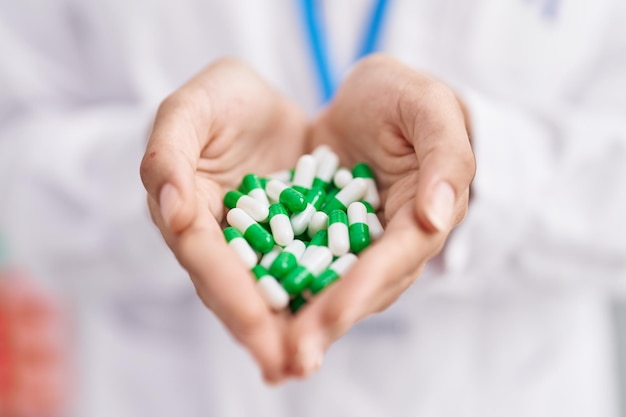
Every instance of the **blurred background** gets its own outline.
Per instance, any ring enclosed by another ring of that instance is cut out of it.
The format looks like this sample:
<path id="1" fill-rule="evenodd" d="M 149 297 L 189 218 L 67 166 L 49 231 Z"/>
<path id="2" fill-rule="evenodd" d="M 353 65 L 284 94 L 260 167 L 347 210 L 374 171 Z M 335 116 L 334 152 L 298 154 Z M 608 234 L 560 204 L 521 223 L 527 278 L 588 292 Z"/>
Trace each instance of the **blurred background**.
<path id="1" fill-rule="evenodd" d="M 456 89 L 470 109 L 478 168 L 469 215 L 451 236 L 442 254 L 431 262 L 415 285 L 389 310 L 363 321 L 332 347 L 321 371 L 309 380 L 272 388 L 265 386 L 252 360 L 197 298 L 195 290 L 150 221 L 138 169 L 158 103 L 215 58 L 230 54 L 244 60 L 314 117 L 323 99 L 306 26 L 307 1 L 127 0 L 0 0 L 0 249 L 0 417 L 120 416 L 515 416 L 626 416 L 626 13 L 622 0 L 443 0 L 388 0 L 377 49 L 438 77 Z M 352 63 L 378 2 L 373 0 L 315 1 L 332 75 L 338 82 Z"/>

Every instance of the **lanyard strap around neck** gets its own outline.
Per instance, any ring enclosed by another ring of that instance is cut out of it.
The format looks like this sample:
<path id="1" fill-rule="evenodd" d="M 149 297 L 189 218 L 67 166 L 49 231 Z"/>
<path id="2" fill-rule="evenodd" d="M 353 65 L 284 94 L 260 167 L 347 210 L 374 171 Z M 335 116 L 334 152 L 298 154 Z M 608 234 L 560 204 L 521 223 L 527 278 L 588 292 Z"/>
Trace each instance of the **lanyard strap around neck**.
<path id="1" fill-rule="evenodd" d="M 300 0 L 302 8 L 305 28 L 306 28 L 311 54 L 315 65 L 323 103 L 328 102 L 332 97 L 337 86 L 337 82 L 334 77 L 329 57 L 323 21 L 323 17 L 320 8 L 321 0 Z M 361 43 L 355 58 L 357 60 L 373 52 L 377 49 L 389 0 L 375 0 L 374 6 L 371 11 L 369 18 L 362 37 Z"/>

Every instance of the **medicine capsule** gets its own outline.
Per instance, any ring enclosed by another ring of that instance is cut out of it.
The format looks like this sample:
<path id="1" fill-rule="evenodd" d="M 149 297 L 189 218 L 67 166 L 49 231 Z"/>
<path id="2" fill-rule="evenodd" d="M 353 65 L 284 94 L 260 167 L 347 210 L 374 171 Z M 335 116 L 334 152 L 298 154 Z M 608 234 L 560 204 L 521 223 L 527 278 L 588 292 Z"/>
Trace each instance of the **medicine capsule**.
<path id="1" fill-rule="evenodd" d="M 348 210 L 349 235 L 350 243 L 350 250 L 357 255 L 359 253 L 370 245 L 370 233 L 368 223 L 367 210 L 364 204 L 360 202 L 354 202 L 349 205 Z"/>
<path id="2" fill-rule="evenodd" d="M 255 266 L 257 262 L 257 255 L 249 244 L 238 230 L 232 227 L 227 227 L 222 231 L 229 246 L 233 249 L 248 268 L 251 268 Z"/>
<path id="3" fill-rule="evenodd" d="M 371 168 L 365 163 L 361 162 L 356 164 L 353 168 L 352 173 L 354 178 L 363 178 L 367 183 L 367 190 L 363 199 L 365 201 L 371 204 L 371 205 L 376 211 L 380 206 L 380 199 L 376 183 L 374 174 Z"/>
<path id="4" fill-rule="evenodd" d="M 349 252 L 350 248 L 350 243 L 348 223 L 348 219 L 344 211 L 337 209 L 331 212 L 329 216 L 328 237 L 328 246 L 334 256 L 341 256 Z"/>
<path id="5" fill-rule="evenodd" d="M 267 253 L 273 249 L 275 242 L 271 234 L 266 231 L 263 227 L 252 219 L 246 212 L 239 208 L 234 208 L 229 211 L 227 215 L 227 223 L 242 233 L 246 241 L 256 250 L 262 253 Z"/>
<path id="6" fill-rule="evenodd" d="M 307 192 L 306 196 L 307 202 L 307 206 L 304 211 L 293 215 L 291 218 L 291 225 L 295 235 L 300 235 L 306 231 L 313 216 L 320 207 L 324 201 L 326 193 L 322 188 L 313 188 Z"/>
<path id="7" fill-rule="evenodd" d="M 308 286 L 313 278 L 321 273 L 329 266 L 332 261 L 333 257 L 330 249 L 324 246 L 315 246 L 307 248 L 300 261 L 300 265 L 290 272 L 281 282 L 284 288 L 290 296 L 295 296 L 301 294 L 304 289 Z"/>
<path id="8" fill-rule="evenodd" d="M 227 208 L 232 209 L 237 207 L 243 210 L 257 222 L 263 222 L 267 220 L 269 212 L 268 208 L 265 204 L 258 200 L 235 190 L 233 190 L 226 193 L 224 197 L 224 203 Z"/>
<path id="9" fill-rule="evenodd" d="M 260 260 L 259 265 L 260 265 L 269 270 L 270 267 L 277 257 L 283 250 L 282 246 L 275 245 L 273 249 L 269 252 L 263 255 Z"/>
<path id="10" fill-rule="evenodd" d="M 287 186 L 283 183 L 277 180 L 271 179 L 266 185 L 266 192 L 268 197 L 274 201 L 280 202 L 282 204 L 292 213 L 298 213 L 303 211 L 307 208 L 307 203 L 304 195 L 294 189 Z"/>
<path id="11" fill-rule="evenodd" d="M 288 306 L 289 302 L 289 296 L 286 292 L 274 277 L 272 277 L 266 269 L 260 265 L 257 265 L 251 270 L 257 279 L 257 284 L 264 299 L 272 310 L 279 311 Z"/>
<path id="12" fill-rule="evenodd" d="M 278 245 L 285 246 L 292 242 L 294 238 L 294 231 L 292 227 L 291 222 L 286 209 L 281 203 L 276 203 L 269 206 L 269 223 L 274 240 Z"/>
<path id="13" fill-rule="evenodd" d="M 321 153 L 316 157 L 317 163 L 317 168 L 314 181 L 313 182 L 313 188 L 319 187 L 320 188 L 326 188 L 332 180 L 339 163 L 339 157 L 329 149 L 326 151 Z"/>
<path id="14" fill-rule="evenodd" d="M 366 208 L 367 212 L 367 221 L 369 229 L 370 237 L 370 241 L 375 241 L 383 234 L 384 230 L 380 221 L 376 213 L 376 212 L 370 204 L 366 202 L 362 202 Z"/>
<path id="15" fill-rule="evenodd" d="M 347 253 L 337 259 L 323 272 L 312 280 L 309 288 L 313 294 L 317 294 L 326 288 L 340 277 L 353 265 L 357 258 L 353 253 Z"/>
<path id="16" fill-rule="evenodd" d="M 270 204 L 261 182 L 260 178 L 254 174 L 248 174 L 244 176 L 242 182 L 243 192 L 253 198 L 259 201 L 266 206 Z"/>
<path id="17" fill-rule="evenodd" d="M 307 231 L 308 235 L 312 238 L 315 234 L 321 230 L 326 230 L 328 226 L 328 216 L 325 212 L 321 211 L 317 211 L 312 217 L 309 223 Z"/>
<path id="18" fill-rule="evenodd" d="M 306 248 L 306 245 L 302 241 L 295 239 L 281 251 L 276 258 L 270 265 L 269 270 L 273 276 L 280 280 L 296 267 Z"/>
<path id="19" fill-rule="evenodd" d="M 353 180 L 353 176 L 351 171 L 344 167 L 340 167 L 335 173 L 333 177 L 333 183 L 337 188 L 342 189 L 346 186 Z"/>
<path id="20" fill-rule="evenodd" d="M 367 190 L 367 182 L 362 178 L 355 178 L 343 188 L 331 199 L 326 202 L 322 208 L 322 210 L 329 214 L 335 209 L 339 209 L 345 212 L 347 210 L 347 206 L 353 202 L 361 199 Z"/>
<path id="21" fill-rule="evenodd" d="M 299 157 L 294 173 L 292 183 L 292 187 L 296 190 L 304 194 L 310 189 L 312 188 L 313 183 L 317 169 L 317 161 L 312 155 L 306 154 Z"/>

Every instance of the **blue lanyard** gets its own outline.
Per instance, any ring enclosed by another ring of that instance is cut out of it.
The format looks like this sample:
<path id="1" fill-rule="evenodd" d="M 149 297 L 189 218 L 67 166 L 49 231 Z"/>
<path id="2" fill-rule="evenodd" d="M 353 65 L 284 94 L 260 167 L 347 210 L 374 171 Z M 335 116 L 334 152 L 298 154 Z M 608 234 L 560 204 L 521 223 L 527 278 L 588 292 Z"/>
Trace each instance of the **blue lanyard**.
<path id="1" fill-rule="evenodd" d="M 329 61 L 328 51 L 320 8 L 319 7 L 321 0 L 300 0 L 303 12 L 304 24 L 306 29 L 312 57 L 314 61 L 321 92 L 323 104 L 327 102 L 332 98 L 337 86 L 337 81 L 333 78 L 332 68 Z M 369 21 L 365 28 L 360 47 L 355 58 L 357 60 L 373 52 L 377 49 L 380 37 L 381 29 L 383 25 L 389 0 L 376 0 L 369 17 Z"/>

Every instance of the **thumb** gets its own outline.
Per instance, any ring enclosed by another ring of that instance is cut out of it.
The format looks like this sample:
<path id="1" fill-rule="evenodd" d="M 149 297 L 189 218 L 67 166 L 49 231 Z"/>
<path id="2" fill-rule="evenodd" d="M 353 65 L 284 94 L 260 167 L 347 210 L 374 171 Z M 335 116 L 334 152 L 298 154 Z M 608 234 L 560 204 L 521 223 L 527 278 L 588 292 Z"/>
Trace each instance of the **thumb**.
<path id="1" fill-rule="evenodd" d="M 192 223 L 196 215 L 197 207 L 195 189 L 195 173 L 200 151 L 197 137 L 192 124 L 184 111 L 169 97 L 163 103 L 158 111 L 152 132 L 141 165 L 140 171 L 142 181 L 150 197 L 156 202 L 166 228 L 175 233 L 184 230 Z"/>

